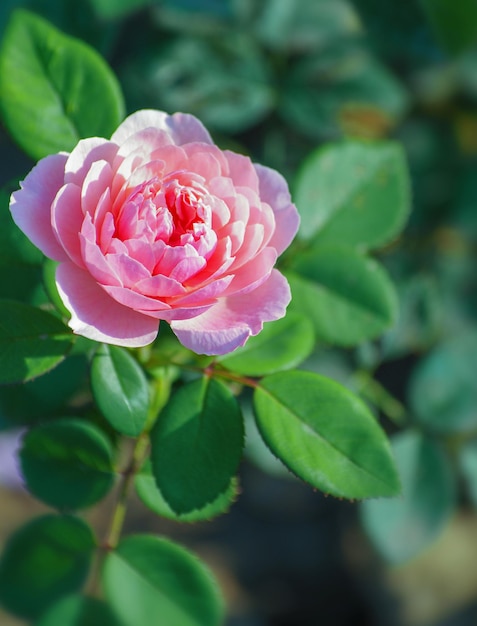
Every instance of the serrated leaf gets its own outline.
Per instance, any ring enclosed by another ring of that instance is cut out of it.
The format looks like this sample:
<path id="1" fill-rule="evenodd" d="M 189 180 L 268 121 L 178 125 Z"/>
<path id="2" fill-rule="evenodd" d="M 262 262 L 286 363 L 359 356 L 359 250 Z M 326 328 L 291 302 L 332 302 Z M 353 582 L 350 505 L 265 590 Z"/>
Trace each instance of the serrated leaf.
<path id="1" fill-rule="evenodd" d="M 353 249 L 342 246 L 324 246 L 296 256 L 290 266 L 292 271 L 287 272 L 293 295 L 291 308 L 308 316 L 313 323 L 318 338 L 330 343 L 343 346 L 350 346 L 378 336 L 394 323 L 397 311 L 397 300 L 393 285 L 383 267 L 377 262 Z"/>
<path id="2" fill-rule="evenodd" d="M 71 332 L 60 320 L 47 312 L 22 303 L 8 300 L 0 300 L 0 384 L 8 384 L 28 381 L 50 370 L 61 362 L 71 347 L 74 340 Z"/>
<path id="3" fill-rule="evenodd" d="M 10 538 L 0 559 L 0 601 L 11 612 L 22 617 L 31 619 L 37 617 L 63 596 L 76 591 L 81 587 L 86 578 L 95 544 L 93 535 L 88 525 L 76 517 L 47 515 L 35 519 L 19 529 Z"/>
<path id="4" fill-rule="evenodd" d="M 91 370 L 91 382 L 94 398 L 103 415 L 115 430 L 125 435 L 134 437 L 139 435 L 144 428 L 147 421 L 149 408 L 149 389 L 146 377 L 143 370 L 134 358 L 124 349 L 116 346 L 102 345 L 98 350 L 93 358 Z"/>
<path id="5" fill-rule="evenodd" d="M 377 496 L 391 496 L 399 493 L 399 482 L 386 436 L 364 403 L 356 396 L 336 382 L 313 373 L 300 371 L 275 374 L 264 378 L 254 392 L 254 406 L 258 427 L 265 442 L 272 451 L 296 475 L 318 489 L 336 496 L 355 499 Z"/>
<path id="6" fill-rule="evenodd" d="M 125 626 L 144 626 L 148 624 L 164 624 L 168 626 L 221 626 L 223 618 L 223 603 L 216 584 L 207 568 L 192 554 L 176 544 L 156 536 L 139 535 L 129 537 L 121 541 L 117 549 L 107 555 L 103 571 L 103 583 L 106 596 Z"/>
<path id="7" fill-rule="evenodd" d="M 27 487 L 32 494 L 49 505 L 62 509 L 73 510 L 90 506 L 101 499 L 111 487 L 113 482 L 112 449 L 108 440 L 98 428 L 84 420 L 69 418 L 63 418 L 50 423 L 41 425 L 28 431 L 23 440 L 20 457 L 22 471 Z"/>
<path id="8" fill-rule="evenodd" d="M 237 494 L 238 485 L 236 479 L 233 478 L 228 488 L 213 501 L 201 508 L 182 514 L 175 513 L 167 503 L 158 487 L 155 479 L 152 473 L 150 462 L 148 462 L 142 470 L 135 476 L 135 486 L 137 494 L 143 503 L 151 510 L 159 516 L 182 522 L 195 522 L 209 520 L 224 513 L 229 509 Z"/>
<path id="9" fill-rule="evenodd" d="M 320 148 L 306 159 L 298 176 L 294 198 L 301 216 L 299 235 L 305 239 L 315 238 L 319 244 L 331 243 L 346 244 L 368 249 L 376 248 L 392 240 L 402 229 L 410 211 L 410 184 L 403 151 L 399 145 L 393 142 L 365 143 L 353 141 L 345 141 Z"/>
<path id="10" fill-rule="evenodd" d="M 151 433 L 151 457 L 153 473 L 162 495 L 172 510 L 180 515 L 203 507 L 217 499 L 228 487 L 238 468 L 243 448 L 244 428 L 239 406 L 231 391 L 221 382 L 204 377 L 180 388 L 172 397 L 161 413 Z"/>
<path id="11" fill-rule="evenodd" d="M 250 376 L 260 376 L 295 367 L 301 363 L 312 352 L 315 341 L 313 325 L 305 316 L 295 312 L 289 312 L 286 317 L 276 321 L 264 324 L 263 330 L 257 335 L 249 339 L 245 345 L 226 356 L 217 360 L 229 370 Z"/>
<path id="12" fill-rule="evenodd" d="M 415 432 L 403 432 L 393 438 L 393 448 L 402 484 L 402 495 L 398 498 L 383 500 L 371 500 L 361 504 L 361 517 L 365 530 L 375 546 L 386 559 L 393 563 L 401 563 L 413 557 L 432 542 L 443 528 L 455 509 L 455 485 L 451 467 L 449 461 L 438 444 Z"/>
<path id="13" fill-rule="evenodd" d="M 63 34 L 45 20 L 25 10 L 19 9 L 14 12 L 7 26 L 0 52 L 0 109 L 4 123 L 16 141 L 32 157 L 38 159 L 55 152 L 72 150 L 80 138 L 94 136 L 109 137 L 123 119 L 124 107 L 121 91 L 114 75 L 100 55 L 83 42 Z"/>

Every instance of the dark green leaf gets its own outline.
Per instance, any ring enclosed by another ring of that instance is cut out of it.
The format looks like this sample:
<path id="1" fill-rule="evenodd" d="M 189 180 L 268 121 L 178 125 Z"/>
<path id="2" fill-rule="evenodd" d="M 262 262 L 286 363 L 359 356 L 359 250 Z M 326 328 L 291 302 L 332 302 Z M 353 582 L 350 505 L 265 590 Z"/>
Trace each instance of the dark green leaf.
<path id="1" fill-rule="evenodd" d="M 367 138 L 378 138 L 383 136 L 402 118 L 408 107 L 409 97 L 404 87 L 385 65 L 381 64 L 365 50 L 363 46 L 355 44 L 357 40 L 341 39 L 314 56 L 308 56 L 293 66 L 287 76 L 279 110 L 288 121 L 308 138 L 312 137 L 321 140 L 349 136 Z"/>
<path id="2" fill-rule="evenodd" d="M 0 600 L 9 611 L 20 616 L 31 619 L 37 617 L 63 596 L 79 589 L 86 579 L 95 542 L 90 528 L 80 519 L 68 516 L 47 515 L 33 520 L 21 528 L 9 539 L 0 561 Z"/>
<path id="3" fill-rule="evenodd" d="M 313 50 L 322 49 L 337 39 L 355 36 L 361 32 L 361 26 L 357 15 L 350 4 L 344 0 L 267 0 L 259 4 L 263 7 L 257 26 L 258 34 L 264 42 L 275 49 L 298 53 L 305 53 Z"/>
<path id="4" fill-rule="evenodd" d="M 304 254 L 298 255 L 291 265 L 292 272 L 287 273 L 293 293 L 292 309 L 307 315 L 313 323 L 318 338 L 333 344 L 345 346 L 355 345 L 361 341 L 378 336 L 394 323 L 397 311 L 397 300 L 393 285 L 383 267 L 374 260 L 350 248 L 338 246 L 322 246 Z"/>
<path id="5" fill-rule="evenodd" d="M 25 435 L 20 453 L 21 467 L 28 488 L 34 496 L 54 507 L 73 510 L 90 506 L 101 499 L 111 487 L 113 482 L 112 451 L 109 441 L 98 428 L 84 420 L 64 418 L 48 424 L 44 424 L 32 429 Z"/>
<path id="6" fill-rule="evenodd" d="M 133 12 L 150 5 L 153 0 L 89 0 L 98 16 L 103 19 L 118 19 L 124 17 Z"/>
<path id="7" fill-rule="evenodd" d="M 67 327 L 58 319 L 45 311 L 17 302 L 6 300 L 0 300 L 0 384 L 8 384 L 27 381 L 50 370 L 62 361 L 72 344 L 73 336 Z"/>
<path id="8" fill-rule="evenodd" d="M 465 481 L 469 498 L 474 507 L 477 508 L 477 442 L 474 438 L 460 447 L 458 455 L 459 467 Z"/>
<path id="9" fill-rule="evenodd" d="M 0 110 L 5 124 L 14 138 L 29 155 L 37 159 L 58 151 L 71 150 L 80 138 L 92 136 L 110 136 L 123 118 L 124 110 L 121 92 L 115 77 L 102 58 L 91 48 L 82 42 L 63 34 L 40 17 L 24 10 L 17 10 L 13 14 L 6 30 L 0 53 Z"/>
<path id="10" fill-rule="evenodd" d="M 0 412 L 14 424 L 32 424 L 57 416 L 60 410 L 71 401 L 71 396 L 81 388 L 86 383 L 89 372 L 89 361 L 84 355 L 70 354 L 58 366 L 40 377 L 26 383 L 0 387 Z"/>
<path id="11" fill-rule="evenodd" d="M 71 595 L 61 600 L 47 611 L 38 622 L 34 626 L 121 626 L 121 623 L 107 604 L 95 598 L 76 595 Z"/>
<path id="12" fill-rule="evenodd" d="M 221 494 L 212 502 L 200 509 L 196 509 L 188 513 L 180 514 L 175 513 L 167 503 L 157 485 L 151 469 L 150 463 L 147 463 L 140 473 L 135 477 L 135 486 L 138 496 L 147 507 L 158 515 L 170 519 L 182 522 L 195 522 L 209 520 L 224 513 L 229 509 L 237 494 L 237 483 L 236 479 L 232 479 L 229 488 Z"/>
<path id="13" fill-rule="evenodd" d="M 347 141 L 329 145 L 314 152 L 305 162 L 298 176 L 295 194 L 295 200 L 301 216 L 300 235 L 307 239 L 315 237 L 320 244 L 327 243 L 347 244 L 368 249 L 376 248 L 392 240 L 402 229 L 410 211 L 410 184 L 403 152 L 400 146 L 394 142 L 364 143 Z"/>
<path id="14" fill-rule="evenodd" d="M 241 456 L 244 436 L 242 416 L 236 399 L 225 385 L 213 379 L 203 377 L 180 388 L 172 397 L 161 413 L 151 434 L 151 456 L 153 471 L 157 484 L 164 498 L 172 509 L 179 514 L 189 513 L 197 509 L 202 509 L 209 503 L 214 501 L 229 488 L 230 482 L 237 470 Z"/>
<path id="15" fill-rule="evenodd" d="M 452 0 L 421 0 L 422 5 L 435 32 L 437 37 L 444 47 L 448 49 L 451 53 L 458 53 L 468 48 L 477 41 L 477 5 L 474 0 L 460 0 L 456 2 Z"/>
<path id="16" fill-rule="evenodd" d="M 340 497 L 355 498 L 396 495 L 399 491 L 399 482 L 393 462 L 388 440 L 375 419 L 361 400 L 339 384 L 329 379 L 309 372 L 297 371 L 271 375 L 263 379 L 254 394 L 254 406 L 259 429 L 264 440 L 275 455 L 281 459 L 293 473 L 320 490 Z"/>
<path id="17" fill-rule="evenodd" d="M 37 300 L 41 292 L 41 264 L 44 258 L 42 253 L 34 246 L 14 223 L 9 210 L 9 194 L 0 189 L 0 217 L 2 225 L 0 232 L 0 292 L 3 298 L 8 298 L 33 303 L 33 300 Z"/>
<path id="18" fill-rule="evenodd" d="M 125 626 L 144 626 L 152 624 L 163 624 L 169 626 L 221 626 L 223 618 L 223 604 L 216 584 L 207 568 L 194 556 L 183 548 L 157 536 L 130 536 L 121 542 L 116 551 L 110 552 L 106 558 L 103 574 L 104 587 L 107 598 L 121 619 Z"/>
<path id="19" fill-rule="evenodd" d="M 477 360 L 477 331 L 473 330 L 461 334 L 442 343 L 419 362 L 414 370 L 410 381 L 409 396 L 411 408 L 421 423 L 441 432 L 456 432 L 474 429 L 477 425 L 477 386 L 476 382 Z"/>
<path id="20" fill-rule="evenodd" d="M 260 376 L 295 367 L 301 363 L 312 351 L 315 343 L 313 326 L 307 318 L 300 314 L 291 311 L 286 317 L 274 322 L 265 324 L 263 329 L 256 337 L 251 337 L 243 347 L 236 350 L 231 354 L 217 360 L 227 368 L 232 371 L 250 376 Z"/>
<path id="21" fill-rule="evenodd" d="M 94 397 L 103 415 L 116 430 L 125 435 L 134 437 L 139 435 L 144 428 L 148 417 L 149 403 L 149 390 L 147 380 L 143 370 L 137 362 L 125 349 L 114 346 L 103 345 L 98 350 L 93 359 L 91 371 L 91 381 Z"/>
<path id="22" fill-rule="evenodd" d="M 413 432 L 405 432 L 393 438 L 393 447 L 402 485 L 403 494 L 398 498 L 383 500 L 371 500 L 363 503 L 361 511 L 364 528 L 375 546 L 386 559 L 393 563 L 399 563 L 413 557 L 435 539 L 455 510 L 455 486 L 450 464 L 440 447 L 431 440 Z"/>
<path id="23" fill-rule="evenodd" d="M 153 56 L 149 49 L 146 53 L 146 58 L 131 64 L 123 79 L 139 102 L 169 111 L 184 111 L 198 116 L 208 128 L 234 133 L 245 130 L 260 121 L 268 112 L 273 104 L 273 95 L 270 83 L 270 71 L 263 54 L 252 39 L 244 35 L 231 34 L 221 39 L 178 38 L 165 48 L 161 47 Z"/>

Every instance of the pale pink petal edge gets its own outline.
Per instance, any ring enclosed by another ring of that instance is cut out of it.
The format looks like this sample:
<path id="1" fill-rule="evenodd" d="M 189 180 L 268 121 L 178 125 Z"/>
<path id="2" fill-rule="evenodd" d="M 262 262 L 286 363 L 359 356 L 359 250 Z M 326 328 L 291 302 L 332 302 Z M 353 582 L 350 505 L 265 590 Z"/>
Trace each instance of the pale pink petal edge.
<path id="1" fill-rule="evenodd" d="M 158 320 L 151 318 L 119 304 L 108 295 L 87 272 L 68 262 L 60 264 L 56 273 L 56 282 L 61 299 L 72 316 L 68 324 L 76 334 L 86 337 L 92 340 L 127 347 L 140 347 L 150 344 L 157 336 L 159 324 Z"/>
<path id="2" fill-rule="evenodd" d="M 221 355 L 229 353 L 245 343 L 249 336 L 256 335 L 262 330 L 264 322 L 277 320 L 284 316 L 291 297 L 290 289 L 287 280 L 278 270 L 273 270 L 268 280 L 255 290 L 248 294 L 246 298 L 240 296 L 219 299 L 219 302 L 204 313 L 188 320 L 176 320 L 171 322 L 171 327 L 181 343 L 186 347 L 199 354 L 214 355 Z"/>
<path id="3" fill-rule="evenodd" d="M 275 215 L 276 226 L 275 231 L 268 245 L 273 246 L 279 255 L 290 245 L 298 230 L 300 222 L 300 218 L 297 210 L 295 206 L 292 202 L 287 182 L 283 176 L 275 170 L 259 164 L 254 164 L 254 166 L 259 178 L 260 199 L 270 205 Z"/>
<path id="4" fill-rule="evenodd" d="M 51 216 L 51 206 L 59 189 L 63 186 L 64 178 L 64 169 L 68 154 L 60 153 L 42 158 L 20 184 L 21 188 L 12 194 L 10 201 L 10 209 L 14 222 L 31 241 L 36 246 L 49 258 L 59 261 L 67 260 L 68 256 L 59 243 L 52 229 Z"/>
<path id="5" fill-rule="evenodd" d="M 155 128 L 166 131 L 168 133 L 175 145 L 180 146 L 189 143 L 198 142 L 214 144 L 208 132 L 201 122 L 193 115 L 181 113 L 177 113 L 170 115 L 164 112 L 150 109 L 145 109 L 136 112 L 125 119 L 111 137 L 111 141 L 120 145 L 134 134 L 146 128 Z"/>

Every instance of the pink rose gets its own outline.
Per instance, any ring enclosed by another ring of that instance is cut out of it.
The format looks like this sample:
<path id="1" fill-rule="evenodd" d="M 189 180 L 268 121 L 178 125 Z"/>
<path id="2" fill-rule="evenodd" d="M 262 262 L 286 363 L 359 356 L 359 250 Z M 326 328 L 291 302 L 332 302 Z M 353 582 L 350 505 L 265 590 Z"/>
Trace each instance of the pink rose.
<path id="1" fill-rule="evenodd" d="M 131 347 L 145 346 L 156 338 L 160 319 L 168 322 L 183 345 L 200 354 L 222 355 L 244 344 L 248 337 L 259 333 L 264 322 L 283 317 L 291 296 L 286 279 L 273 267 L 279 254 L 291 243 L 300 222 L 283 177 L 275 171 L 252 163 L 248 157 L 218 149 L 201 123 L 194 116 L 178 113 L 171 116 L 159 111 L 144 110 L 127 117 L 110 139 L 92 138 L 81 140 L 70 154 L 61 153 L 45 157 L 31 171 L 11 199 L 10 207 L 15 223 L 46 256 L 60 262 L 55 276 L 60 296 L 71 314 L 70 327 L 78 334 L 97 341 Z"/>

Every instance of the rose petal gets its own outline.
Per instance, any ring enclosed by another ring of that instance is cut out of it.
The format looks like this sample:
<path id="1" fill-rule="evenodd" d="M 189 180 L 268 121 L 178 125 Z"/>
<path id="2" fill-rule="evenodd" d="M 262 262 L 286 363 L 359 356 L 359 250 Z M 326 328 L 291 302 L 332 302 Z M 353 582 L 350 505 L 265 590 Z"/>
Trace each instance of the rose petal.
<path id="1" fill-rule="evenodd" d="M 53 203 L 51 211 L 51 216 L 52 226 L 58 240 L 71 259 L 79 266 L 84 266 L 81 250 L 80 240 L 79 236 L 84 218 L 81 206 L 81 191 L 79 187 L 71 183 L 63 186 L 59 191 Z"/>
<path id="2" fill-rule="evenodd" d="M 53 231 L 51 221 L 51 206 L 57 193 L 64 183 L 64 170 L 68 155 L 62 153 L 48 156 L 38 162 L 21 184 L 21 189 L 13 193 L 10 200 L 10 208 L 13 220 L 29 239 L 48 257 L 57 261 L 68 260 L 68 256 L 59 243 Z"/>
<path id="3" fill-rule="evenodd" d="M 58 290 L 64 304 L 72 315 L 69 325 L 75 333 L 93 340 L 128 347 L 141 347 L 149 344 L 156 338 L 158 330 L 158 323 L 155 319 L 132 310 L 119 304 L 106 293 L 87 272 L 70 263 L 63 263 L 57 268 L 56 278 Z"/>
<path id="4" fill-rule="evenodd" d="M 298 231 L 300 220 L 298 212 L 294 204 L 292 203 L 286 180 L 277 171 L 259 164 L 254 164 L 256 170 L 259 177 L 259 189 L 261 200 L 270 205 L 275 215 L 276 226 L 274 234 L 269 242 L 277 251 L 279 255 L 288 247 Z"/>
<path id="5" fill-rule="evenodd" d="M 110 142 L 103 138 L 94 137 L 80 140 L 69 156 L 65 166 L 65 183 L 74 183 L 81 186 L 87 174 L 91 167 L 96 161 L 103 160 L 111 164 L 114 161 L 118 148 L 116 144 Z"/>
<path id="6" fill-rule="evenodd" d="M 250 293 L 247 298 L 235 297 L 224 298 L 204 313 L 188 320 L 175 320 L 171 322 L 171 328 L 184 346 L 199 354 L 215 355 L 226 354 L 234 350 L 245 343 L 249 336 L 258 334 L 262 328 L 264 322 L 279 319 L 285 315 L 286 308 L 291 298 L 290 290 L 287 281 L 277 270 L 273 270 L 268 280 L 255 290 Z"/>
<path id="7" fill-rule="evenodd" d="M 131 115 L 122 123 L 111 137 L 111 141 L 120 144 L 127 140 L 130 136 L 143 129 L 150 127 L 161 129 L 166 131 L 176 145 L 181 145 L 193 142 L 201 142 L 213 144 L 212 140 L 208 132 L 199 120 L 192 115 L 180 113 L 176 113 L 171 116 L 162 111 L 150 110 L 141 110 Z"/>

